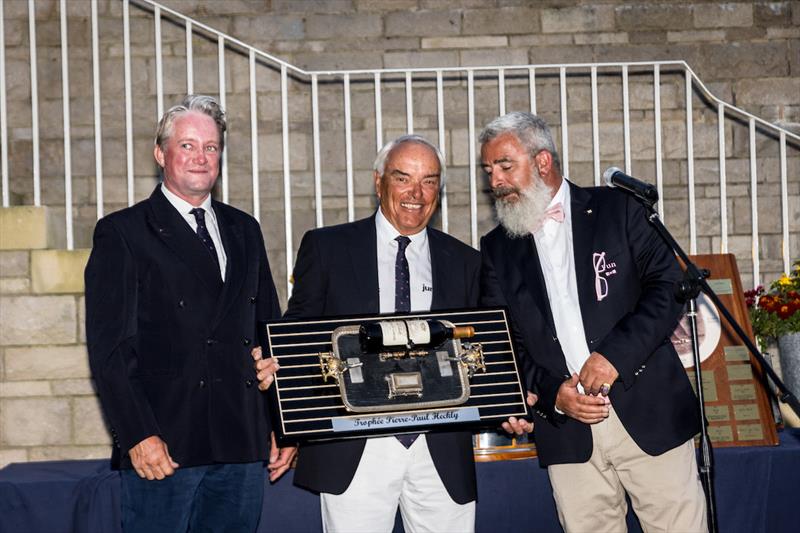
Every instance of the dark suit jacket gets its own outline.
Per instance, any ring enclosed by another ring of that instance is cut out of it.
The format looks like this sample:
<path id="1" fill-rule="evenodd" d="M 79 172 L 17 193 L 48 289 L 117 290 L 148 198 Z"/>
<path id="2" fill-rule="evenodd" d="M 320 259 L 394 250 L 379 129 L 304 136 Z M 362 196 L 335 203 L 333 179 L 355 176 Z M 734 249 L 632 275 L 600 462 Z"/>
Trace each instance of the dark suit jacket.
<path id="1" fill-rule="evenodd" d="M 100 219 L 95 229 L 93 249 L 85 272 L 87 341 L 91 368 L 114 441 L 113 464 L 130 467 L 129 449 L 148 436 L 158 435 L 167 443 L 172 458 L 182 466 L 264 460 L 268 456 L 270 425 L 264 396 L 259 392 L 250 353 L 258 321 L 280 316 L 280 310 L 258 223 L 250 216 L 225 204 L 213 202 L 227 259 L 226 282 L 222 283 L 216 263 L 195 233 L 157 187 L 149 199 Z"/>
<path id="2" fill-rule="evenodd" d="M 570 183 L 572 228 L 577 287 L 581 314 L 589 350 L 603 354 L 619 372 L 618 382 L 611 388 L 610 399 L 624 426 L 641 449 L 652 455 L 658 455 L 688 440 L 699 430 L 699 414 L 689 380 L 669 339 L 681 313 L 681 305 L 674 297 L 674 283 L 681 278 L 681 272 L 674 256 L 647 221 L 644 208 L 629 195 L 609 188 L 581 188 Z M 511 239 L 499 225 L 482 239 L 482 305 L 508 305 L 514 326 L 516 342 L 529 388 L 540 396 L 535 409 L 535 437 L 541 465 L 584 462 L 591 456 L 592 442 L 590 426 L 554 412 L 554 405 L 558 387 L 570 375 L 555 329 L 533 236 Z M 605 252 L 607 296 L 599 302 L 596 296 L 593 254 Z"/>
<path id="3" fill-rule="evenodd" d="M 294 270 L 294 288 L 285 316 L 294 318 L 379 313 L 377 254 L 375 215 L 352 223 L 313 230 L 306 233 L 299 248 Z M 432 228 L 428 228 L 433 280 L 432 310 L 475 307 L 478 301 L 480 258 L 475 250 L 454 238 Z M 337 494 L 344 492 L 353 478 L 366 442 L 364 438 L 301 446 L 294 479 L 296 484 L 316 491 Z M 476 486 L 471 435 L 467 432 L 429 433 L 426 437 L 430 452 L 440 477 L 453 500 L 462 504 L 476 499 Z"/>

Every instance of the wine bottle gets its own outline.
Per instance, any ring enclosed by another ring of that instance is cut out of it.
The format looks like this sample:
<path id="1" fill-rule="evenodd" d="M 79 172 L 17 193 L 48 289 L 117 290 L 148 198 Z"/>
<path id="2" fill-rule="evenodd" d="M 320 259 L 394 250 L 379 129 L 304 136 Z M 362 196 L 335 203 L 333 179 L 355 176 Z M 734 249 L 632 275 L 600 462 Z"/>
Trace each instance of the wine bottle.
<path id="1" fill-rule="evenodd" d="M 450 327 L 437 320 L 387 320 L 383 321 L 372 322 L 361 325 L 359 331 L 359 339 L 362 351 L 366 353 L 378 353 L 393 349 L 410 349 L 414 347 L 438 346 L 449 339 L 466 338 L 474 336 L 474 330 L 473 326 L 455 327 Z"/>

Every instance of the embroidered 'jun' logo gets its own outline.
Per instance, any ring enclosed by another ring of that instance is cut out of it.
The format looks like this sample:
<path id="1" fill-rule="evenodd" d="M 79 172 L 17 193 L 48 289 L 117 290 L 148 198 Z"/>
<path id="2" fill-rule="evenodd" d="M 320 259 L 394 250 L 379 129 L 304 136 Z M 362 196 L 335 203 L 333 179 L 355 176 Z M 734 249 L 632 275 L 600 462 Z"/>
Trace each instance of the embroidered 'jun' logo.
<path id="1" fill-rule="evenodd" d="M 427 285 L 423 283 L 422 288 L 422 292 L 432 292 L 432 287 Z"/>
<path id="2" fill-rule="evenodd" d="M 608 293 L 608 283 L 607 278 L 617 273 L 616 268 L 616 262 L 606 261 L 606 251 L 597 253 L 593 253 L 593 266 L 595 274 L 595 284 L 596 298 L 598 302 L 607 297 Z"/>

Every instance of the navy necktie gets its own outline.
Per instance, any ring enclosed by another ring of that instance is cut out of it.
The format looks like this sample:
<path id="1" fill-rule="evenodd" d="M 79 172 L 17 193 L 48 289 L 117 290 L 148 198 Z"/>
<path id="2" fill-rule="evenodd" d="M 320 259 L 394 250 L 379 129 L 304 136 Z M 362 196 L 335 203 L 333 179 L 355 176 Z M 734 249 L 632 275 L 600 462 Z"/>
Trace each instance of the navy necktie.
<path id="1" fill-rule="evenodd" d="M 197 225 L 196 233 L 206 248 L 210 253 L 218 270 L 220 269 L 219 257 L 218 257 L 216 248 L 205 223 L 205 210 L 202 208 L 193 208 L 190 212 L 195 218 Z"/>
<path id="2" fill-rule="evenodd" d="M 407 247 L 411 241 L 409 237 L 401 235 L 395 238 L 398 243 L 398 248 L 395 265 L 395 312 L 410 312 L 410 280 L 409 267 L 405 252 Z M 399 442 L 406 448 L 410 447 L 420 434 L 417 433 L 409 434 L 395 435 Z"/>
<path id="3" fill-rule="evenodd" d="M 398 243 L 398 248 L 395 265 L 395 312 L 410 312 L 410 278 L 408 262 L 406 258 L 405 251 L 411 241 L 409 237 L 401 235 L 395 238 Z"/>

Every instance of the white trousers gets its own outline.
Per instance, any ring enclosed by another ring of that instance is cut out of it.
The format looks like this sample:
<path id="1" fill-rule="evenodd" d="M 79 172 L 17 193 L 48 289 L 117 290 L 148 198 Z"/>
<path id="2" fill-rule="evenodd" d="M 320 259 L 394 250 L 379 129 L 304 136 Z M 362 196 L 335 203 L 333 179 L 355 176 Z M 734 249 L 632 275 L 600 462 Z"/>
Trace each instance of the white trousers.
<path id="1" fill-rule="evenodd" d="M 453 501 L 447 492 L 434 466 L 424 435 L 420 435 L 408 450 L 394 436 L 368 439 L 358 467 L 350 486 L 340 495 L 321 493 L 321 510 L 324 533 L 390 533 L 393 529 L 397 509 L 399 505 L 406 533 L 473 533 L 475 528 L 475 501 L 461 505 Z"/>

